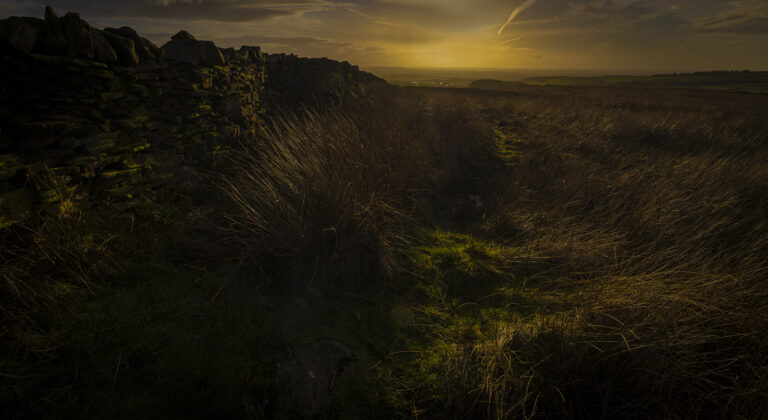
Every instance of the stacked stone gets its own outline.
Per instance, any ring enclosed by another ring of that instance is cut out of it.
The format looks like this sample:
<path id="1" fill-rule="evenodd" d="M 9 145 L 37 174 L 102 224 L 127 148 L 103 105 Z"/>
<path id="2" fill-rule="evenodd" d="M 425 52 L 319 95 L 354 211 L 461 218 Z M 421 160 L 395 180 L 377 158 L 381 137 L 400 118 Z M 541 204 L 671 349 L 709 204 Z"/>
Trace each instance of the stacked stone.
<path id="1" fill-rule="evenodd" d="M 387 85 L 385 81 L 369 73 L 360 71 L 358 67 L 346 62 L 340 62 L 324 58 L 300 58 L 295 55 L 277 54 L 270 54 L 265 57 L 267 73 L 265 93 L 268 103 L 277 107 L 300 103 L 311 105 L 320 105 L 337 104 L 369 97 L 371 92 Z"/>
<path id="2" fill-rule="evenodd" d="M 49 7 L 45 20 L 29 18 L 10 18 L 0 22 L 0 74 L 4 75 L 0 89 L 0 228 L 19 221 L 31 214 L 41 214 L 59 208 L 56 202 L 65 199 L 76 200 L 84 206 L 112 205 L 125 208 L 137 205 L 145 192 L 173 184 L 195 183 L 193 177 L 220 161 L 221 155 L 243 135 L 254 131 L 263 110 L 264 59 L 258 48 L 246 47 L 226 60 L 219 49 L 182 31 L 160 50 L 129 28 L 93 30 L 73 12 L 60 19 Z"/>
<path id="3" fill-rule="evenodd" d="M 154 63 L 161 59 L 162 51 L 149 41 L 141 37 L 130 28 L 108 28 L 101 30 L 93 28 L 76 13 L 68 13 L 62 18 L 51 8 L 47 6 L 44 19 L 28 17 L 11 17 L 0 22 L 0 43 L 6 51 L 11 50 L 18 52 L 96 61 L 109 64 L 116 63 L 133 66 L 143 63 Z"/>
<path id="4" fill-rule="evenodd" d="M 171 185 L 194 184 L 201 173 L 219 164 L 229 148 L 257 129 L 267 102 L 272 109 L 358 100 L 387 83 L 349 64 L 326 59 L 305 59 L 290 55 L 264 55 L 258 47 L 218 49 L 211 41 L 199 41 L 182 30 L 160 49 L 128 27 L 93 29 L 74 12 L 61 17 L 48 7 L 44 19 L 13 17 L 0 21 L 0 202 L 0 229 L 29 215 L 45 213 L 63 199 L 75 200 L 86 206 L 114 205 L 123 208 L 134 206 L 145 193 Z"/>

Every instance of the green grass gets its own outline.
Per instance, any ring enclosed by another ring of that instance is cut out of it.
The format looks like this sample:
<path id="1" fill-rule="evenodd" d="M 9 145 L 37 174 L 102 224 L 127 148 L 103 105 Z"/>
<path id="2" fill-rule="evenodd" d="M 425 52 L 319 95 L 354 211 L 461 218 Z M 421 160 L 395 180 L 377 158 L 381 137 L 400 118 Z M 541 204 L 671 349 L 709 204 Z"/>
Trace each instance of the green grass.
<path id="1" fill-rule="evenodd" d="M 497 398 L 507 399 L 498 389 L 512 386 L 508 381 L 495 377 L 496 363 L 508 356 L 499 354 L 511 334 L 532 335 L 547 331 L 563 317 L 568 295 L 544 288 L 530 280 L 533 256 L 524 253 L 519 249 L 467 234 L 437 229 L 421 231 L 415 247 L 409 253 L 405 284 L 409 284 L 407 298 L 403 294 L 392 316 L 397 320 L 403 349 L 389 356 L 390 381 L 398 386 L 392 389 L 402 416 L 422 414 L 432 418 L 438 411 L 453 418 L 473 417 L 498 412 Z M 517 361 L 507 360 L 507 369 L 514 369 L 522 378 L 532 365 L 521 352 Z M 504 372 L 513 377 L 514 372 Z"/>

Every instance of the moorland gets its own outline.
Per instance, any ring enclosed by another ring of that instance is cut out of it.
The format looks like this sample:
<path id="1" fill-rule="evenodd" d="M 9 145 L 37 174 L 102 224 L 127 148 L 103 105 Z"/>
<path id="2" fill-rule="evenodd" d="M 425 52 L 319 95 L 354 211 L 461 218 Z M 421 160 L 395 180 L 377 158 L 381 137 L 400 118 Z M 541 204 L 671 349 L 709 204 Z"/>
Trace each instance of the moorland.
<path id="1" fill-rule="evenodd" d="M 223 51 L 215 64 L 177 62 L 154 55 L 149 64 L 106 63 L 39 52 L 4 52 L 3 69 L 15 83 L 4 85 L 2 109 L 0 271 L 0 407 L 13 418 L 756 418 L 768 416 L 768 259 L 768 96 L 668 87 L 511 86 L 501 90 L 394 87 L 347 64 L 263 53 L 245 47 L 239 51 Z M 209 48 L 182 34 L 185 44 Z"/>

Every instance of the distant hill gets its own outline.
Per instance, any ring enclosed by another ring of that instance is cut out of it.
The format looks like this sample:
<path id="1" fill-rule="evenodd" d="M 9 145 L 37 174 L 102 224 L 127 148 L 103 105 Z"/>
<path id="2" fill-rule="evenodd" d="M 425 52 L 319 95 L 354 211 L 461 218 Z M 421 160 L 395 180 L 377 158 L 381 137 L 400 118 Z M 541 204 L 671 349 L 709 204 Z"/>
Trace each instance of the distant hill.
<path id="1" fill-rule="evenodd" d="M 573 77 L 561 76 L 528 78 L 521 81 L 524 85 L 541 86 L 614 86 L 660 88 L 684 88 L 718 90 L 757 93 L 768 93 L 768 72 L 762 71 L 712 71 L 707 72 L 663 74 L 648 76 L 613 75 L 593 77 Z"/>

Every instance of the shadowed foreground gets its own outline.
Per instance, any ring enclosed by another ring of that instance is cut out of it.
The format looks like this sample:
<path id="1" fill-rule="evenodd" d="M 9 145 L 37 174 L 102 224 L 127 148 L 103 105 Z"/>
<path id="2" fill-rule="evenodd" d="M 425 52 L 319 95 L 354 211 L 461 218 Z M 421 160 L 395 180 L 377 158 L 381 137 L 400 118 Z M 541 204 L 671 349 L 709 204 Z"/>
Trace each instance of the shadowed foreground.
<path id="1" fill-rule="evenodd" d="M 656 90 L 524 87 L 501 91 L 398 89 L 356 108 L 278 116 L 232 151 L 221 173 L 202 173 L 192 189 L 162 188 L 128 211 L 114 212 L 107 206 L 87 208 L 65 200 L 55 215 L 2 230 L 2 363 L 0 367 L 0 402 L 13 417 L 95 417 L 396 418 L 758 418 L 768 415 L 768 304 L 764 284 L 768 270 L 768 101 L 765 96 L 677 90 Z"/>

